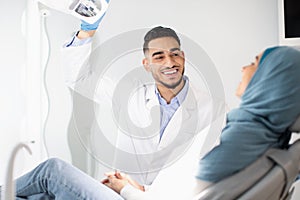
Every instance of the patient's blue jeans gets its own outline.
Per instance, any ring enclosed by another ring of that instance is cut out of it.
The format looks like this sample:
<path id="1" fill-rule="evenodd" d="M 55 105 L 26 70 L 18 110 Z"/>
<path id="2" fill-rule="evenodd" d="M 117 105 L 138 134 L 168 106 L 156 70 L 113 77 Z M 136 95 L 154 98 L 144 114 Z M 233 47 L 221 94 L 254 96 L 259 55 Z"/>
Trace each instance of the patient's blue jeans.
<path id="1" fill-rule="evenodd" d="M 92 178 L 78 169 L 67 163 L 59 159 L 55 158 L 52 158 L 42 163 L 33 170 L 17 179 L 16 182 L 16 199 L 38 199 L 75 200 L 123 200 L 123 198 L 115 192 L 98 181 Z"/>

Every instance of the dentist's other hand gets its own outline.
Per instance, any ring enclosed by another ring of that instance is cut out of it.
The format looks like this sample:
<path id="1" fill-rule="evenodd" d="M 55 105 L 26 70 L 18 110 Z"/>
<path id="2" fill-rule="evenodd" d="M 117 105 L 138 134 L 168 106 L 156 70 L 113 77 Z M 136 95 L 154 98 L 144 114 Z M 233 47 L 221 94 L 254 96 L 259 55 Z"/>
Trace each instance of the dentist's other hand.
<path id="1" fill-rule="evenodd" d="M 112 189 L 119 194 L 120 194 L 121 190 L 128 184 L 130 183 L 125 179 L 120 179 L 115 176 L 108 176 L 102 183 L 108 187 Z"/>
<path id="2" fill-rule="evenodd" d="M 130 184 L 134 187 L 142 191 L 145 191 L 144 186 L 140 185 L 137 181 L 134 180 L 128 175 L 127 174 L 116 171 L 117 172 L 111 172 L 105 173 L 106 179 L 102 180 L 102 183 L 118 192 L 119 191 L 127 184 L 129 183 Z M 118 181 L 119 179 L 121 181 Z M 118 180 L 116 180 L 117 178 Z"/>

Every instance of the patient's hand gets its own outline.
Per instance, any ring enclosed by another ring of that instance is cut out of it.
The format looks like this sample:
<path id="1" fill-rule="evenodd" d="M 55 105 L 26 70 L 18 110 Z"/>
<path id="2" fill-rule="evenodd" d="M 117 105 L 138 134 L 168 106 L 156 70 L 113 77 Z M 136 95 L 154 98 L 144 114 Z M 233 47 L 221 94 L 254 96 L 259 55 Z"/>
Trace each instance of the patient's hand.
<path id="1" fill-rule="evenodd" d="M 134 187 L 142 191 L 145 191 L 144 186 L 140 185 L 137 181 L 133 180 L 129 175 L 123 173 L 117 172 L 116 174 L 117 178 L 124 179 L 126 179 L 128 182 L 130 184 Z"/>
<path id="2" fill-rule="evenodd" d="M 144 189 L 144 187 L 134 180 L 128 175 L 123 173 L 117 172 L 110 172 L 108 173 L 104 174 L 108 177 L 101 182 L 115 191 L 119 193 L 124 186 L 129 183 L 130 184 L 134 187 L 142 191 L 146 191 Z"/>
<path id="3" fill-rule="evenodd" d="M 120 194 L 120 192 L 123 188 L 126 185 L 130 183 L 128 181 L 123 179 L 119 179 L 115 176 L 111 175 L 112 176 L 108 176 L 105 180 L 102 181 L 103 184 L 112 189 L 116 192 Z"/>

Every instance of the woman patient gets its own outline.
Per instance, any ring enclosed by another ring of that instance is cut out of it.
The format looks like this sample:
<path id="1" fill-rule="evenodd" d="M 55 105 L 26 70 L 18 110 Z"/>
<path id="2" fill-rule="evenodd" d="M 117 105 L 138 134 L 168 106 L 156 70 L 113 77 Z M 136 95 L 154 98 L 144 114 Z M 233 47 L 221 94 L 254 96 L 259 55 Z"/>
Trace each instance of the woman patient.
<path id="1" fill-rule="evenodd" d="M 256 57 L 254 62 L 242 69 L 243 75 L 242 80 L 237 91 L 237 96 L 241 96 L 241 103 L 239 108 L 233 110 L 228 114 L 226 125 L 222 132 L 220 144 L 200 160 L 196 179 L 198 182 L 197 193 L 211 183 L 216 182 L 239 171 L 254 161 L 270 147 L 285 148 L 288 144 L 291 134 L 288 130 L 288 128 L 300 114 L 300 51 L 290 47 L 275 47 L 267 49 Z M 72 166 L 58 159 L 51 159 L 43 163 L 33 170 L 16 180 L 16 196 L 21 199 L 36 195 L 42 193 L 47 195 L 49 199 L 53 198 L 58 199 L 97 199 L 101 200 L 122 199 L 134 200 L 155 199 L 165 199 L 163 195 L 165 188 L 159 187 L 160 192 L 152 193 L 139 190 L 139 185 L 128 177 L 119 173 L 115 173 L 107 174 L 107 178 L 102 183 L 89 177 Z M 172 188 L 174 184 L 187 184 L 179 178 L 178 174 L 186 173 L 178 171 L 172 174 L 174 178 L 158 184 L 167 188 Z M 172 192 L 172 197 L 183 192 L 175 187 Z M 156 182 L 155 180 L 151 187 L 155 187 Z"/>
<path id="2" fill-rule="evenodd" d="M 226 125 L 222 132 L 220 144 L 216 147 L 200 160 L 197 176 L 199 180 L 199 189 L 202 189 L 201 184 L 206 183 L 217 182 L 226 177 L 235 173 L 244 168 L 254 161 L 260 156 L 269 148 L 273 147 L 278 148 L 283 148 L 287 147 L 292 133 L 288 129 L 300 114 L 300 51 L 294 49 L 290 47 L 274 47 L 267 49 L 256 57 L 254 62 L 242 69 L 243 75 L 243 79 L 237 90 L 237 95 L 241 97 L 241 103 L 239 108 L 232 110 L 227 116 L 227 120 Z"/>

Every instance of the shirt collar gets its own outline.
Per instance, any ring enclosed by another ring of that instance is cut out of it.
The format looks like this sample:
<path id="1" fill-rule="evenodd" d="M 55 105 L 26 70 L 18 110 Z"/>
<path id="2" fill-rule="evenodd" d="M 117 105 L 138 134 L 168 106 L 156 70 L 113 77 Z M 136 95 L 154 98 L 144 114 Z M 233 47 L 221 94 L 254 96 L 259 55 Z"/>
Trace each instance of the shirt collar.
<path id="1" fill-rule="evenodd" d="M 180 92 L 174 97 L 171 100 L 171 105 L 174 102 L 179 101 L 177 102 L 181 105 L 185 99 L 186 98 L 189 86 L 189 81 L 188 77 L 184 75 L 184 77 L 183 75 L 184 85 Z M 166 104 L 166 102 L 162 97 L 159 92 L 157 88 L 157 85 L 155 88 L 155 93 L 157 96 L 160 103 L 161 104 Z"/>

